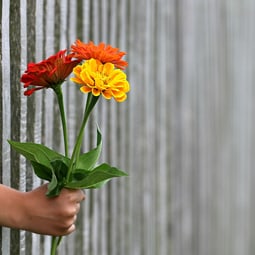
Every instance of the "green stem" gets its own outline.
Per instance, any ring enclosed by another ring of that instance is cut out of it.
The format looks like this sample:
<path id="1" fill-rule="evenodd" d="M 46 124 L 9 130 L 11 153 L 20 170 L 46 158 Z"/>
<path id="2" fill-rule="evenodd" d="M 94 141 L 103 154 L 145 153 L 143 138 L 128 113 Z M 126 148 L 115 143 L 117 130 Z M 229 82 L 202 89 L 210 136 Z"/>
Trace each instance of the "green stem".
<path id="1" fill-rule="evenodd" d="M 91 93 L 89 93 L 87 99 L 84 115 L 84 117 L 81 126 L 76 142 L 72 155 L 70 164 L 67 175 L 67 182 L 71 182 L 70 177 L 72 172 L 79 157 L 82 141 L 83 136 L 85 127 L 90 114 L 93 108 L 97 102 L 99 98 L 99 96 L 93 96 L 93 94 Z"/>
<path id="2" fill-rule="evenodd" d="M 60 112 L 61 117 L 63 133 L 64 140 L 65 156 L 68 157 L 68 142 L 67 127 L 65 114 L 63 98 L 63 92 L 62 94 L 61 83 L 54 88 L 57 98 Z"/>
<path id="3" fill-rule="evenodd" d="M 63 132 L 64 144 L 65 156 L 68 157 L 68 141 L 67 128 L 65 112 L 64 106 L 63 95 L 61 87 L 61 84 L 58 85 L 54 87 L 54 91 L 56 94 L 59 107 L 60 114 L 61 116 L 62 128 Z M 62 237 L 60 236 L 58 237 L 52 237 L 51 250 L 51 255 L 56 255 L 58 245 L 60 244 Z"/>
<path id="4" fill-rule="evenodd" d="M 58 244 L 58 237 L 54 236 L 52 236 L 51 245 L 51 250 L 50 255 L 56 255 Z"/>

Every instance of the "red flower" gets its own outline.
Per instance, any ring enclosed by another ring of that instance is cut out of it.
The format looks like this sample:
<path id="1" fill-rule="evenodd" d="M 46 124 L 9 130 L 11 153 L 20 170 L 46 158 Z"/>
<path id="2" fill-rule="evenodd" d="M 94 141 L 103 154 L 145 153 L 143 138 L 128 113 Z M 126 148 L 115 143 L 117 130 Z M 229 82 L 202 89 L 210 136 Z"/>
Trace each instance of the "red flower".
<path id="1" fill-rule="evenodd" d="M 28 88 L 24 93 L 24 95 L 29 96 L 36 91 L 41 89 L 48 88 L 54 88 L 54 86 L 61 84 L 72 71 L 75 66 L 81 61 L 77 60 L 72 60 L 73 54 L 66 55 L 66 50 L 62 50 L 55 54 L 49 57 L 49 58 L 38 63 L 28 63 L 27 69 L 21 77 L 21 82 L 24 83 L 24 88 Z"/>
<path id="2" fill-rule="evenodd" d="M 92 58 L 99 60 L 102 64 L 109 62 L 115 65 L 115 67 L 123 70 L 128 64 L 129 63 L 121 59 L 126 53 L 124 52 L 120 52 L 118 48 L 114 48 L 109 45 L 105 45 L 102 41 L 97 47 L 92 41 L 87 44 L 84 43 L 79 40 L 76 40 L 75 44 L 71 45 L 71 50 L 74 55 L 74 57 L 78 58 L 80 61 L 83 60 L 88 60 Z"/>

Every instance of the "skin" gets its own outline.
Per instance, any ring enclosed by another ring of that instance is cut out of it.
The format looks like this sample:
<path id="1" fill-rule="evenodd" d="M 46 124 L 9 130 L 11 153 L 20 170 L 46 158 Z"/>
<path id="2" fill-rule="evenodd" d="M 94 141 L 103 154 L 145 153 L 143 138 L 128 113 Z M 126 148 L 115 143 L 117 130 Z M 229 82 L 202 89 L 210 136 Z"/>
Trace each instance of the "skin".
<path id="1" fill-rule="evenodd" d="M 71 234 L 75 229 L 75 223 L 77 215 L 80 209 L 80 204 L 85 198 L 85 194 L 80 190 L 63 189 L 58 197 L 50 198 L 46 197 L 47 185 L 43 185 L 29 192 L 22 192 L 8 187 L 4 185 L 0 184 L 0 202 L 1 206 L 0 215 L 0 226 L 8 227 L 10 228 L 26 230 L 32 232 L 45 235 L 60 236 Z"/>

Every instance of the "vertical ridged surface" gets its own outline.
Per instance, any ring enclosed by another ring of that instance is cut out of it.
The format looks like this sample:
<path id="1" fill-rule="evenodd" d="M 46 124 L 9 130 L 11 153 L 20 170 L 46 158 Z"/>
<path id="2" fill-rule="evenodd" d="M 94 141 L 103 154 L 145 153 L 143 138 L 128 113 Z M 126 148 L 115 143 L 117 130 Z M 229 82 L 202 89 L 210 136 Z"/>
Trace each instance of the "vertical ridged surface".
<path id="1" fill-rule="evenodd" d="M 77 222 L 77 231 L 64 239 L 59 250 L 61 255 L 83 254 L 90 255 L 216 255 L 254 255 L 255 226 L 253 218 L 255 207 L 253 199 L 255 176 L 253 172 L 255 147 L 254 142 L 255 111 L 254 98 L 254 19 L 255 5 L 252 1 L 212 0 L 62 0 L 1 0 L 0 5 L 1 22 L 0 49 L 0 87 L 1 93 L 0 108 L 1 156 L 0 183 L 25 191 L 36 187 L 42 183 L 33 173 L 30 164 L 11 149 L 6 139 L 40 142 L 63 153 L 62 131 L 54 94 L 50 90 L 37 92 L 29 98 L 23 96 L 24 90 L 19 80 L 29 62 L 38 62 L 62 49 L 68 48 L 78 38 L 84 41 L 104 42 L 127 52 L 128 67 L 126 71 L 131 87 L 127 101 L 121 104 L 101 98 L 88 124 L 85 134 L 83 148 L 84 152 L 96 145 L 96 123 L 103 133 L 103 150 L 100 160 L 118 166 L 129 173 L 129 177 L 114 179 L 99 190 L 86 190 L 87 200 L 83 203 Z M 50 238 L 26 232 L 1 228 L 0 235 L 0 255 L 49 255 Z M 86 96 L 80 93 L 77 85 L 67 81 L 63 86 L 71 150 L 80 127 Z"/>

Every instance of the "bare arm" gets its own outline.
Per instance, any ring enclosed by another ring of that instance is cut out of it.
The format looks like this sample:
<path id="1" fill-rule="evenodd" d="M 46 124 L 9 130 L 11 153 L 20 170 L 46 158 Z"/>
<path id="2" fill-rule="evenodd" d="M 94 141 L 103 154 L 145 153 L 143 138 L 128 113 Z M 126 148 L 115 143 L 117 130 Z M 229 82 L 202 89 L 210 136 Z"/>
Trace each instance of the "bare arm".
<path id="1" fill-rule="evenodd" d="M 78 190 L 63 189 L 58 197 L 52 198 L 45 197 L 47 186 L 43 185 L 36 189 L 29 192 L 21 192 L 10 188 L 0 184 L 0 203 L 1 207 L 0 212 L 0 226 L 21 229 L 36 233 L 56 236 L 60 236 L 69 234 L 75 230 L 75 224 L 76 216 L 80 209 L 80 202 L 86 198 L 82 191 Z"/>

